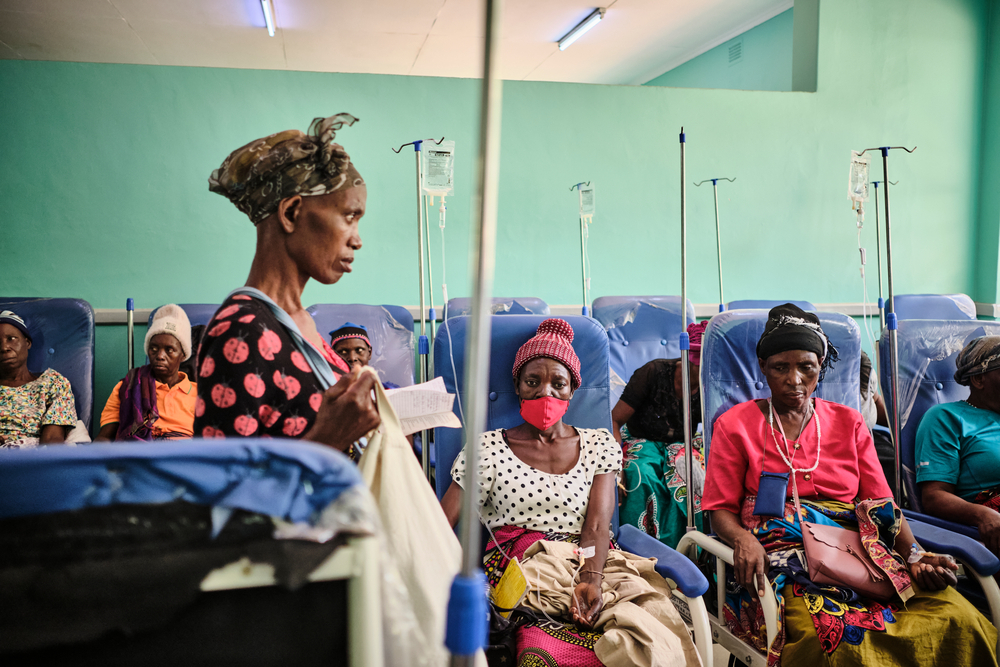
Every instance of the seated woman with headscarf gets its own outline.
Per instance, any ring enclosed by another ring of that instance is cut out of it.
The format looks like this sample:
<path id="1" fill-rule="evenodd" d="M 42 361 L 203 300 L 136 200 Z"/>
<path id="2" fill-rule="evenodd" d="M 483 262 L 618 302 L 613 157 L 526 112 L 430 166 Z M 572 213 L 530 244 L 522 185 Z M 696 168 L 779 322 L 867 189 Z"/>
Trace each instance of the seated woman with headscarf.
<path id="1" fill-rule="evenodd" d="M 6 310 L 0 313 L 0 447 L 32 447 L 42 444 L 56 444 L 65 442 L 67 434 L 77 422 L 74 398 L 69 381 L 55 370 L 47 369 L 40 374 L 31 373 L 27 367 L 28 355 L 32 345 L 32 337 L 24 320 L 13 312 Z"/>
<path id="2" fill-rule="evenodd" d="M 620 523 L 633 525 L 673 548 L 685 533 L 687 522 L 686 498 L 688 487 L 684 475 L 686 470 L 682 410 L 681 363 L 679 359 L 655 359 L 642 366 L 633 374 L 612 413 L 614 433 L 623 450 L 623 477 L 619 513 Z M 694 501 L 696 526 L 701 527 L 701 492 L 704 482 L 704 464 L 700 435 L 694 435 L 701 417 L 699 382 L 701 340 L 707 325 L 707 321 L 689 325 L 687 329 L 690 340 L 689 367 L 691 391 L 691 428 L 694 447 L 693 451 Z"/>
<path id="3" fill-rule="evenodd" d="M 982 336 L 968 343 L 957 357 L 956 382 L 970 388 L 969 398 L 963 401 L 936 405 L 926 412 L 918 427 L 915 452 L 917 465 L 916 478 L 920 489 L 924 511 L 947 520 L 977 527 L 982 541 L 995 554 L 1000 555 L 1000 429 L 1000 336 Z"/>
<path id="4" fill-rule="evenodd" d="M 318 333 L 313 319 L 301 304 L 301 295 L 310 278 L 329 286 L 346 274 L 362 244 L 358 226 L 365 211 L 368 190 L 343 147 L 333 142 L 337 130 L 358 120 L 347 113 L 313 120 L 308 134 L 292 129 L 256 140 L 231 153 L 209 179 L 210 190 L 229 198 L 256 226 L 257 246 L 247 283 L 227 297 L 206 328 L 199 354 L 198 398 L 195 411 L 195 434 L 206 438 L 268 436 L 308 439 L 350 453 L 352 444 L 380 423 L 372 395 L 375 379 L 371 374 L 352 372 Z"/>
<path id="5" fill-rule="evenodd" d="M 189 438 L 193 436 L 193 426 L 197 392 L 196 386 L 180 369 L 180 364 L 191 356 L 191 326 L 185 311 L 174 303 L 158 308 L 145 335 L 144 346 L 150 364 L 130 370 L 124 379 L 115 386 L 101 415 L 101 429 L 95 441 L 141 441 Z"/>
<path id="6" fill-rule="evenodd" d="M 757 346 L 758 360 L 771 392 L 771 398 L 737 404 L 716 420 L 710 445 L 703 508 L 711 511 L 712 527 L 733 549 L 735 586 L 727 596 L 724 616 L 733 632 L 769 655 L 769 664 L 804 665 L 996 665 L 996 629 L 952 587 L 956 565 L 945 557 L 924 553 L 917 545 L 905 518 L 895 505 L 861 414 L 850 408 L 810 396 L 837 355 L 815 316 L 787 303 L 773 309 Z M 888 601 L 877 601 L 844 586 L 811 581 L 803 553 L 802 522 L 858 530 L 865 554 L 855 556 L 865 562 L 873 581 L 883 582 Z M 774 644 L 767 646 L 758 598 L 768 584 L 778 597 L 780 626 Z M 801 515 L 796 516 L 801 496 Z"/>
<path id="7" fill-rule="evenodd" d="M 577 388 L 581 385 L 580 362 L 572 346 L 573 330 L 566 321 L 553 318 L 541 322 L 535 335 L 518 350 L 512 374 L 524 422 L 513 428 L 486 432 L 480 438 L 478 480 L 467 480 L 464 451 L 452 465 L 452 483 L 441 503 L 453 526 L 458 522 L 462 494 L 473 488 L 479 497 L 480 517 L 493 536 L 483 560 L 488 579 L 496 586 L 512 558 L 520 559 L 531 590 L 522 604 L 549 616 L 548 622 L 531 623 L 517 630 L 517 660 L 519 665 L 649 665 L 648 655 L 658 656 L 656 664 L 698 664 L 697 652 L 669 599 L 670 593 L 649 562 L 613 549 L 610 532 L 617 473 L 621 470 L 621 452 L 608 430 L 576 428 L 561 421 Z M 638 636 L 627 629 L 632 608 L 627 603 L 637 595 L 646 595 L 648 604 L 642 613 L 656 620 L 646 626 L 649 634 Z M 629 578 L 625 572 L 639 569 L 643 576 Z M 652 644 L 641 648 L 643 637 Z"/>
<path id="8" fill-rule="evenodd" d="M 369 365 L 373 354 L 373 347 L 366 328 L 364 325 L 348 322 L 335 330 L 329 332 L 332 349 L 347 365 L 352 371 Z M 382 382 L 383 388 L 388 389 L 398 388 L 398 385 L 388 382 Z"/>

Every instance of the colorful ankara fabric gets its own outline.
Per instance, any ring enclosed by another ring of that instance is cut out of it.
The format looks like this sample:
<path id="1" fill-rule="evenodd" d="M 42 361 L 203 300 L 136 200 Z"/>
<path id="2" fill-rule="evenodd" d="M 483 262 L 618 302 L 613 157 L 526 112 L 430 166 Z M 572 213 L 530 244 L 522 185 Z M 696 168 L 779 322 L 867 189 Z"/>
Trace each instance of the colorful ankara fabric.
<path id="1" fill-rule="evenodd" d="M 717 419 L 709 446 L 706 480 L 702 504 L 703 510 L 725 509 L 739 515 L 745 496 L 756 496 L 762 470 L 773 472 L 787 471 L 765 417 L 755 401 L 751 400 L 734 406 Z M 871 434 L 858 411 L 815 397 L 815 419 L 820 419 L 822 438 L 822 461 L 813 473 L 796 473 L 799 495 L 804 498 L 817 497 L 845 502 L 854 502 L 858 499 L 876 499 L 892 497 L 874 446 Z M 801 445 L 792 460 L 796 467 L 808 467 L 815 461 L 819 447 L 816 431 L 810 422 L 797 442 Z M 791 497 L 792 485 L 789 479 L 787 494 Z"/>
<path id="2" fill-rule="evenodd" d="M 684 469 L 684 443 L 669 443 L 632 437 L 628 427 L 624 426 L 622 430 L 623 468 L 623 485 L 625 489 L 619 509 L 620 525 L 633 525 L 674 549 L 686 531 L 687 519 L 686 499 L 688 487 L 683 477 Z M 701 435 L 696 435 L 693 441 L 695 480 L 704 476 L 704 462 Z M 702 529 L 701 497 L 696 485 L 694 501 L 696 528 Z"/>
<path id="3" fill-rule="evenodd" d="M 514 382 L 517 383 L 520 371 L 529 361 L 538 358 L 551 358 L 562 363 L 569 369 L 572 379 L 571 384 L 573 389 L 580 387 L 582 383 L 580 372 L 580 361 L 571 344 L 574 338 L 574 333 L 571 325 L 564 320 L 556 318 L 549 318 L 540 323 L 536 331 L 536 335 L 519 348 L 512 371 Z"/>
<path id="4" fill-rule="evenodd" d="M 521 627 L 517 631 L 517 667 L 600 667 L 601 663 L 594 654 L 594 647 L 602 633 L 582 630 L 571 623 L 563 623 L 557 620 L 544 619 Z M 489 540 L 484 557 L 484 570 L 491 585 L 497 585 L 509 562 L 507 556 L 522 560 L 527 549 L 540 540 L 579 543 L 580 534 L 535 531 L 513 526 L 505 526 L 495 530 Z M 611 540 L 609 548 L 616 549 L 617 545 Z"/>
<path id="5" fill-rule="evenodd" d="M 986 373 L 1000 368 L 1000 336 L 994 335 L 992 336 L 983 336 L 970 341 L 959 354 L 956 360 L 956 372 L 953 376 L 957 383 L 966 386 L 970 386 L 970 378 L 975 375 Z"/>
<path id="6" fill-rule="evenodd" d="M 117 441 L 130 440 L 178 439 L 194 437 L 193 427 L 197 397 L 197 388 L 184 372 L 180 372 L 180 381 L 172 387 L 157 381 L 148 370 L 148 365 L 129 372 L 125 379 L 115 386 L 101 414 L 101 427 L 118 421 Z M 131 391 L 128 384 L 133 375 L 138 379 L 145 368 L 146 374 L 141 382 L 133 381 Z M 133 433 L 135 426 L 141 427 Z"/>
<path id="7" fill-rule="evenodd" d="M 1000 414 L 973 406 L 964 401 L 935 405 L 924 414 L 917 430 L 915 452 L 917 483 L 937 481 L 954 485 L 956 495 L 970 502 L 982 491 L 1000 486 Z"/>
<path id="8" fill-rule="evenodd" d="M 256 225 L 276 211 L 281 200 L 293 195 L 310 196 L 323 195 L 365 184 L 343 147 L 333 142 L 336 132 L 345 125 L 349 126 L 359 120 L 346 112 L 326 118 L 314 118 L 307 134 L 297 130 L 286 130 L 251 142 L 231 153 L 218 169 L 214 170 L 209 179 L 209 190 L 226 197 Z"/>
<path id="9" fill-rule="evenodd" d="M 675 387 L 675 375 L 679 369 L 680 359 L 658 359 L 648 362 L 634 372 L 619 399 L 636 411 L 627 422 L 632 437 L 650 439 L 665 443 L 683 442 L 683 406 Z M 700 399 L 697 393 L 691 403 L 692 414 L 691 425 L 693 431 L 702 420 Z"/>
<path id="10" fill-rule="evenodd" d="M 266 303 L 243 294 L 236 294 L 225 300 L 207 326 L 199 354 L 198 397 L 195 410 L 194 432 L 197 437 L 211 438 L 265 436 L 300 438 L 314 425 L 324 392 L 303 354 L 298 351 L 289 333 L 278 321 Z M 337 374 L 347 373 L 346 365 L 324 342 L 323 355 Z"/>
<path id="11" fill-rule="evenodd" d="M 18 387 L 0 386 L 0 436 L 5 440 L 2 446 L 11 447 L 36 444 L 43 426 L 54 425 L 72 428 L 76 423 L 75 401 L 69 381 L 55 370 L 47 368 L 38 378 Z"/>
<path id="12" fill-rule="evenodd" d="M 887 665 L 964 665 L 995 664 L 996 632 L 984 617 L 952 588 L 930 594 L 913 588 L 901 557 L 886 548 L 898 534 L 900 513 L 891 500 L 865 501 L 856 505 L 834 501 L 802 501 L 803 519 L 814 523 L 858 529 L 875 565 L 884 571 L 907 599 L 904 606 L 899 598 L 884 604 L 858 596 L 853 590 L 811 583 L 803 565 L 801 529 L 792 503 L 787 503 L 783 518 L 753 516 L 754 496 L 748 496 L 740 513 L 741 524 L 762 543 L 769 556 L 770 569 L 767 575 L 779 603 L 779 629 L 773 645 L 767 647 L 762 608 L 751 593 L 739 586 L 728 571 L 724 617 L 731 631 L 757 649 L 768 654 L 768 664 Z"/>
<path id="13" fill-rule="evenodd" d="M 619 472 L 621 468 L 621 450 L 607 429 L 591 429 L 577 428 L 580 438 L 580 452 L 576 465 L 566 474 L 552 474 L 540 471 L 521 461 L 508 446 L 505 430 L 495 430 L 481 434 L 479 444 L 479 506 L 481 520 L 489 527 L 518 526 L 526 529 L 581 534 L 589 503 L 591 488 L 596 475 Z M 464 448 L 456 458 L 451 470 L 452 479 L 463 489 L 467 489 L 465 454 Z"/>

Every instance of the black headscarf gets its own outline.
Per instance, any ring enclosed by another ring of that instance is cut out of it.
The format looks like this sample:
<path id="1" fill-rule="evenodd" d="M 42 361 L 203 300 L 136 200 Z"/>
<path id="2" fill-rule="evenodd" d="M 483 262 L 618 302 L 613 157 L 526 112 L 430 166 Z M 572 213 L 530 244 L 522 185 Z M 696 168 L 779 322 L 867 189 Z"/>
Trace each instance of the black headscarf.
<path id="1" fill-rule="evenodd" d="M 822 329 L 817 315 L 804 311 L 790 302 L 770 309 L 767 322 L 756 349 L 758 358 L 765 360 L 771 356 L 790 350 L 801 350 L 815 353 L 820 361 L 820 382 L 833 362 L 838 360 L 839 354 Z"/>

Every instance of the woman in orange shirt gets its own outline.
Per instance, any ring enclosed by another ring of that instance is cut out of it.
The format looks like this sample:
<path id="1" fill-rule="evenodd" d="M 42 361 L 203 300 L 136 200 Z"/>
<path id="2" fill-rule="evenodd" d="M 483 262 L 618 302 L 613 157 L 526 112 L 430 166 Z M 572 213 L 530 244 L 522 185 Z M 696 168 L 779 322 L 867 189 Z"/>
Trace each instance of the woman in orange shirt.
<path id="1" fill-rule="evenodd" d="M 101 415 L 101 429 L 95 441 L 110 441 L 176 439 L 192 437 L 198 388 L 179 368 L 181 363 L 191 356 L 191 328 L 186 313 L 177 305 L 169 304 L 157 310 L 145 338 L 145 348 L 150 364 L 132 370 L 115 386 Z"/>

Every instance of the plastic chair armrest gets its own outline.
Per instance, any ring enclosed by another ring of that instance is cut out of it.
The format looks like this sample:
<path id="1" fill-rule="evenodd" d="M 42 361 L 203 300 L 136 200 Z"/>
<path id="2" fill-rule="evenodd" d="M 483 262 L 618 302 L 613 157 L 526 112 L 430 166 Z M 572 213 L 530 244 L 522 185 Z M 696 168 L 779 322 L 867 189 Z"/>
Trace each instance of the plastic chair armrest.
<path id="1" fill-rule="evenodd" d="M 933 516 L 921 513 L 916 511 L 903 509 L 903 514 L 911 521 L 917 521 L 950 531 L 979 541 L 979 534 L 978 529 L 974 527 L 956 523 Z"/>
<path id="2" fill-rule="evenodd" d="M 992 575 L 1000 571 L 1000 560 L 981 543 L 971 538 L 930 524 L 915 520 L 908 520 L 911 530 L 921 546 L 927 550 L 953 556 L 959 559 L 981 576 L 987 576 Z"/>
<path id="3" fill-rule="evenodd" d="M 657 558 L 655 569 L 662 577 L 673 580 L 681 592 L 688 598 L 700 597 L 708 591 L 708 581 L 692 561 L 651 536 L 630 525 L 622 525 L 618 535 L 618 543 L 625 550 L 638 556 Z"/>

